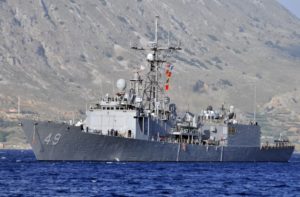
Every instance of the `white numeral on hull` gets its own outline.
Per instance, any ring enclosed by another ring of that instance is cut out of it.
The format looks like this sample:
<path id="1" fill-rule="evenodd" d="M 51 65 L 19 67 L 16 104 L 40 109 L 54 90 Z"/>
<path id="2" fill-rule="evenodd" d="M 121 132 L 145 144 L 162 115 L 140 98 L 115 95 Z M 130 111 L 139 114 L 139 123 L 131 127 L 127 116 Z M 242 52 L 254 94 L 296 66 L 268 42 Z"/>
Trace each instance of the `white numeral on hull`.
<path id="1" fill-rule="evenodd" d="M 54 145 L 58 144 L 59 141 L 62 135 L 59 133 L 55 134 L 57 135 L 52 135 L 52 133 L 50 133 L 44 140 L 45 144 L 50 145 Z"/>

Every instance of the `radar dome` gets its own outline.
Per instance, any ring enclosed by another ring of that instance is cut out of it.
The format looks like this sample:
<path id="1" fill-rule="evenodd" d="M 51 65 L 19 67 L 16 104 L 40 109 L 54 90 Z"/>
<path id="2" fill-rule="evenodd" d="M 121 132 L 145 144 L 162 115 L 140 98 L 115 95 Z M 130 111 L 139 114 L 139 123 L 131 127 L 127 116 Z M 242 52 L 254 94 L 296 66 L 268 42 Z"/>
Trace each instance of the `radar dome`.
<path id="1" fill-rule="evenodd" d="M 230 113 L 233 113 L 234 111 L 234 106 L 230 106 L 230 110 L 229 108 Z"/>
<path id="2" fill-rule="evenodd" d="M 154 59 L 154 57 L 152 53 L 149 53 L 147 56 L 147 60 L 149 61 L 153 61 Z"/>
<path id="3" fill-rule="evenodd" d="M 124 91 L 126 88 L 126 83 L 125 79 L 118 79 L 117 82 L 117 84 L 116 84 L 119 91 Z"/>

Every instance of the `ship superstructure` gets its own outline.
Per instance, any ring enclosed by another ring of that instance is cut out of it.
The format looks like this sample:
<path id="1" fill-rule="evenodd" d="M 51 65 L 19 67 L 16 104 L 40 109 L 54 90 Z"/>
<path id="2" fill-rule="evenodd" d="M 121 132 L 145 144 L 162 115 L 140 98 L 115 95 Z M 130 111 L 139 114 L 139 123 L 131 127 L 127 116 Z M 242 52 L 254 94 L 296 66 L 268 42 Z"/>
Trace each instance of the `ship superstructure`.
<path id="1" fill-rule="evenodd" d="M 157 140 L 158 136 L 164 136 L 169 133 L 171 128 L 174 127 L 176 118 L 176 104 L 170 104 L 170 98 L 166 95 L 166 90 L 162 82 L 164 67 L 170 65 L 164 57 L 169 53 L 180 49 L 180 47 L 173 47 L 169 46 L 165 47 L 159 47 L 158 42 L 157 30 L 158 28 L 158 16 L 156 19 L 156 28 L 155 41 L 149 42 L 147 48 L 139 47 L 132 47 L 133 50 L 147 51 L 147 69 L 145 76 L 142 77 L 140 73 L 143 70 L 136 70 L 130 82 L 129 87 L 124 79 L 119 79 L 117 82 L 118 93 L 111 98 L 108 94 L 104 97 L 87 111 L 87 118 L 84 124 L 84 131 L 88 132 L 104 134 L 105 135 L 115 135 L 137 139 L 152 140 Z"/>

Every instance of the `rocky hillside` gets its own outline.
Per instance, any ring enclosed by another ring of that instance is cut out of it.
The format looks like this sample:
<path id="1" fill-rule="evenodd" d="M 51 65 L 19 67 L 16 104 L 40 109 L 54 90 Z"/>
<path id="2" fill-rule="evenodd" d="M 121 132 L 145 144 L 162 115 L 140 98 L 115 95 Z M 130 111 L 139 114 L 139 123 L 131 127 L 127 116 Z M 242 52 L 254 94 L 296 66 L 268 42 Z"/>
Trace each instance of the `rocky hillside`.
<path id="1" fill-rule="evenodd" d="M 48 0 L 25 1 L 19 0 L 0 0 L 0 106 L 1 114 L 17 107 L 17 96 L 21 97 L 22 111 L 46 118 L 57 119 L 75 113 L 79 116 L 85 109 L 86 103 L 97 99 L 101 93 L 113 93 L 115 81 L 119 78 L 129 79 L 132 69 L 146 64 L 144 58 L 146 54 L 136 53 L 129 49 L 130 43 L 141 45 L 154 38 L 154 19 L 156 15 L 160 16 L 159 38 L 166 40 L 169 36 L 171 44 L 176 44 L 181 41 L 183 50 L 175 54 L 171 61 L 175 65 L 174 76 L 171 82 L 170 96 L 179 106 L 182 111 L 188 107 L 196 112 L 210 104 L 218 107 L 222 104 L 235 106 L 246 114 L 252 112 L 254 107 L 254 83 L 257 88 L 257 108 L 262 125 L 266 125 L 265 134 L 278 135 L 281 131 L 291 136 L 294 142 L 299 142 L 300 108 L 299 88 L 300 58 L 300 20 L 292 15 L 275 0 L 160 0 L 130 0 L 126 1 L 90 0 L 81 1 L 69 0 L 64 1 Z"/>

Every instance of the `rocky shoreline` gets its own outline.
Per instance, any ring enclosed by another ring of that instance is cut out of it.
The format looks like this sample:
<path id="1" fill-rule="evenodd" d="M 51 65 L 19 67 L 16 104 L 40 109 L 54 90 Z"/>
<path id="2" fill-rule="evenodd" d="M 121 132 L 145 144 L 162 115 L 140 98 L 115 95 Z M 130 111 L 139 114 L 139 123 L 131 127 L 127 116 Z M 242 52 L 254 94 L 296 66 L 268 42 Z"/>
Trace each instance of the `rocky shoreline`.
<path id="1" fill-rule="evenodd" d="M 10 143 L 8 144 L 0 143 L 0 150 L 31 150 L 31 148 L 29 144 L 10 144 Z"/>

